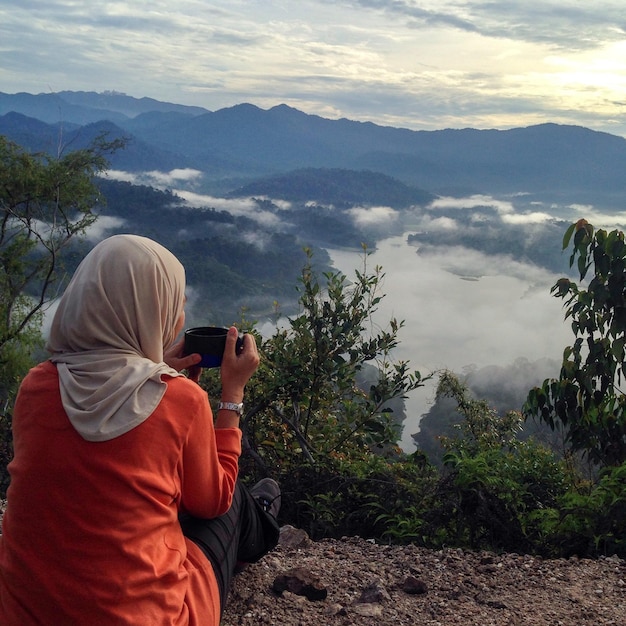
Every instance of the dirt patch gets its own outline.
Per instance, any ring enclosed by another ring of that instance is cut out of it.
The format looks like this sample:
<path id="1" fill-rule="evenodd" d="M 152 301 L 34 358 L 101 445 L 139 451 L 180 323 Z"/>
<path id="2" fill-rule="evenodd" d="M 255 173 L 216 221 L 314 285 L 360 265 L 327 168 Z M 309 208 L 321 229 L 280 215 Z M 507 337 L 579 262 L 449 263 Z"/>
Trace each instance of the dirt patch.
<path id="1" fill-rule="evenodd" d="M 593 560 L 576 558 L 549 560 L 524 555 L 480 553 L 451 549 L 437 551 L 411 546 L 391 546 L 378 544 L 358 538 L 306 542 L 296 548 L 284 543 L 258 563 L 250 566 L 236 578 L 223 618 L 222 626 L 262 624 L 301 626 L 316 624 L 332 625 L 457 626 L 521 626 L 626 626 L 626 562 L 616 557 Z M 325 599 L 310 600 L 299 592 L 276 592 L 273 588 L 278 576 L 282 582 L 287 572 L 296 577 L 304 572 L 327 592 Z"/>

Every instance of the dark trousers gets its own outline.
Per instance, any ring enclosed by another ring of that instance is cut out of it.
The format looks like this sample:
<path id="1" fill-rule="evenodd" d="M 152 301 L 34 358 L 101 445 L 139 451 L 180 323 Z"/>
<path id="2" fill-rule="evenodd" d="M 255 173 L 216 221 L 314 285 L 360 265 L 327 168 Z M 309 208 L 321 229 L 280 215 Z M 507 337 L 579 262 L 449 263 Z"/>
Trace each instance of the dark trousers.
<path id="1" fill-rule="evenodd" d="M 201 519 L 185 515 L 181 516 L 180 521 L 184 535 L 198 545 L 210 561 L 215 573 L 220 594 L 221 611 L 223 611 L 233 577 L 238 564 L 255 562 L 276 546 L 279 538 L 279 527 L 275 519 L 264 510 L 243 484 L 237 482 L 232 504 L 228 512 L 220 517 L 212 519 Z"/>

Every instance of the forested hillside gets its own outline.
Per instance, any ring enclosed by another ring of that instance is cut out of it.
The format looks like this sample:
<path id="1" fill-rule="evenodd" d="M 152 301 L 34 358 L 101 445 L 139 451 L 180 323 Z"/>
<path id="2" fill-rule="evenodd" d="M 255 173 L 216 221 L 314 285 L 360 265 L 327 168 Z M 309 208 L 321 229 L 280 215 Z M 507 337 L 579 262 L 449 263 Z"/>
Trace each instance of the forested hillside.
<path id="1" fill-rule="evenodd" d="M 0 131 L 30 149 L 57 149 L 64 143 L 83 148 L 95 133 L 105 129 L 113 135 L 129 137 L 128 149 L 113 156 L 112 167 L 134 171 L 188 167 L 202 171 L 205 190 L 229 190 L 258 178 L 310 167 L 374 171 L 397 179 L 403 183 L 436 194 L 529 194 L 531 199 L 547 199 L 560 202 L 593 202 L 614 210 L 622 206 L 626 184 L 623 173 L 626 168 L 626 139 L 580 127 L 547 124 L 506 130 L 448 129 L 433 131 L 414 131 L 340 119 L 324 119 L 281 104 L 266 111 L 248 103 L 214 111 L 110 93 L 63 92 L 56 94 L 0 94 Z M 39 121 L 39 125 L 24 119 L 18 122 L 15 113 Z"/>
<path id="2" fill-rule="evenodd" d="M 190 309 L 190 323 L 197 317 L 196 322 L 226 324 L 238 321 L 243 306 L 253 315 L 271 314 L 274 301 L 278 301 L 287 311 L 297 297 L 295 289 L 300 271 L 307 259 L 303 247 L 312 245 L 291 232 L 264 230 L 255 222 L 243 216 L 235 216 L 208 206 L 204 208 L 190 208 L 170 192 L 103 179 L 98 183 L 107 202 L 100 208 L 101 218 L 114 218 L 119 221 L 107 232 L 130 232 L 150 237 L 162 243 L 176 254 L 186 268 L 188 280 L 193 292 L 193 305 Z M 328 255 L 322 248 L 315 248 L 314 258 L 320 269 L 328 266 Z"/>

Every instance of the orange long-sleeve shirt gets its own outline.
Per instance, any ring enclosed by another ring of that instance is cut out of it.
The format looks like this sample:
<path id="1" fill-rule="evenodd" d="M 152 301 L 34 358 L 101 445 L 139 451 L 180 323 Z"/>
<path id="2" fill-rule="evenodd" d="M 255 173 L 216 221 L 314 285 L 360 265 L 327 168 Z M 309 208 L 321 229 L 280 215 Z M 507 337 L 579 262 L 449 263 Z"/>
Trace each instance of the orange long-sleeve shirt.
<path id="1" fill-rule="evenodd" d="M 135 429 L 107 442 L 87 442 L 73 429 L 62 407 L 55 365 L 46 362 L 34 368 L 24 380 L 16 402 L 13 425 L 15 456 L 9 467 L 11 478 L 0 546 L 0 623 L 5 626 L 50 625 L 218 625 L 220 612 L 219 593 L 211 565 L 197 546 L 182 535 L 177 514 L 182 509 L 198 517 L 213 518 L 227 511 L 232 501 L 241 449 L 240 429 L 215 429 L 207 396 L 196 384 L 183 377 L 167 378 L 167 392 L 151 416 Z"/>

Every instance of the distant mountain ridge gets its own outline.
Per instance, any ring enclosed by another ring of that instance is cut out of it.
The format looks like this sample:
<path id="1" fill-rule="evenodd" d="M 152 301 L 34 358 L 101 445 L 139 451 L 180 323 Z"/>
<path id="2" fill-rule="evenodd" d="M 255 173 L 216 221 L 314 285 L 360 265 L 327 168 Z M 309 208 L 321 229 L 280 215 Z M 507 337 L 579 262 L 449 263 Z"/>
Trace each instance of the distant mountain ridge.
<path id="1" fill-rule="evenodd" d="M 440 195 L 467 194 L 528 194 L 530 203 L 535 195 L 561 202 L 593 203 L 617 212 L 625 209 L 626 186 L 626 138 L 574 126 L 548 124 L 505 130 L 450 129 L 431 131 L 416 131 L 342 119 L 330 120 L 283 105 L 266 110 L 246 103 L 214 111 L 109 92 L 65 92 L 53 94 L 0 94 L 0 132 L 28 147 L 42 144 L 45 135 L 49 145 L 57 145 L 60 123 L 68 131 L 85 137 L 104 122 L 113 135 L 130 137 L 129 147 L 112 159 L 112 167 L 134 171 L 188 167 L 202 171 L 207 185 L 218 184 L 231 190 L 264 177 L 272 177 L 307 168 L 329 168 L 339 170 L 366 170 L 391 176 L 406 185 Z M 30 132 L 24 119 L 18 125 L 12 111 L 34 119 Z"/>
<path id="2" fill-rule="evenodd" d="M 104 120 L 119 122 L 147 112 L 173 112 L 190 115 L 197 115 L 210 112 L 204 108 L 162 102 L 149 98 L 135 98 L 118 92 L 106 91 L 101 93 L 77 91 L 60 91 L 62 92 L 33 94 L 25 93 L 9 94 L 0 92 L 0 115 L 13 111 L 36 118 L 51 124 L 63 123 L 86 124 Z"/>

